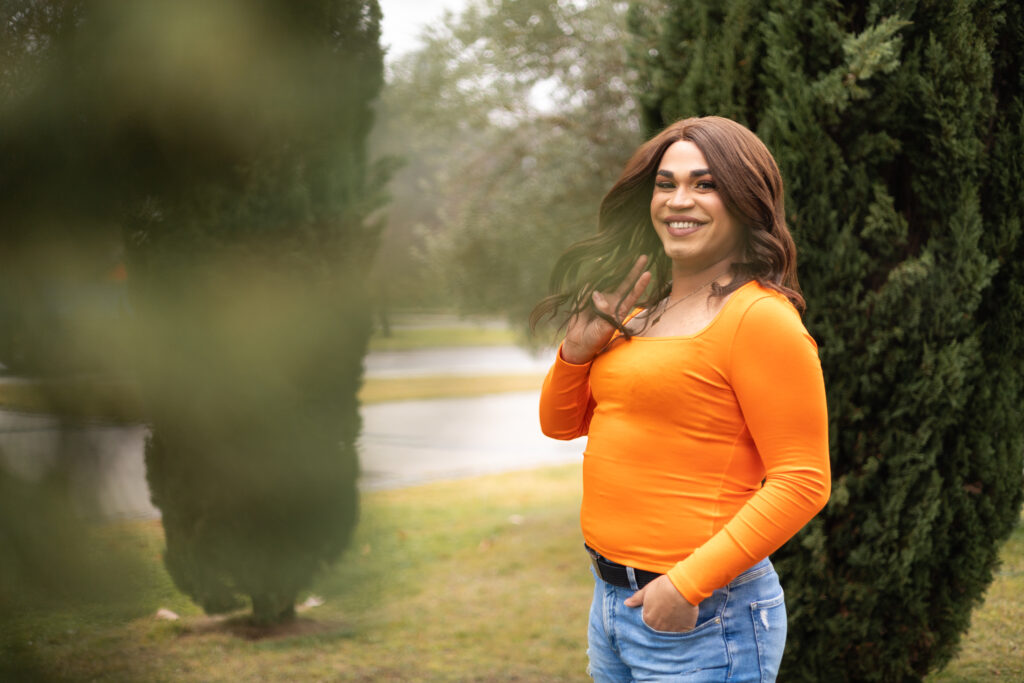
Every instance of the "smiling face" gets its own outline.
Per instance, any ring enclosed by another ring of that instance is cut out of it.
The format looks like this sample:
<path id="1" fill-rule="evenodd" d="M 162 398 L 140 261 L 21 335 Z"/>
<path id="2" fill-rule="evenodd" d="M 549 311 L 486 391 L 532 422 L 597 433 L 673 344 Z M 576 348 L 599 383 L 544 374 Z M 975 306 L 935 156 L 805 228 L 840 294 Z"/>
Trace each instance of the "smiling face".
<path id="1" fill-rule="evenodd" d="M 740 259 L 742 252 L 741 225 L 726 207 L 722 197 L 718 191 L 703 153 L 694 143 L 683 140 L 674 143 L 665 151 L 658 168 L 651 201 L 651 216 L 654 227 L 673 266 L 674 271 L 683 274 L 699 273 L 719 265 L 723 268 L 733 261 Z"/>

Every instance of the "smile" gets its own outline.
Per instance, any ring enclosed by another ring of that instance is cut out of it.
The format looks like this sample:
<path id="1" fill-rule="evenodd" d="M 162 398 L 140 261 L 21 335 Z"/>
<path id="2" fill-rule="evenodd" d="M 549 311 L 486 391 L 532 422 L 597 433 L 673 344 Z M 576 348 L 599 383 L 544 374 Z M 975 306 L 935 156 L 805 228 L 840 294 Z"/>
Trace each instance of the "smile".
<path id="1" fill-rule="evenodd" d="M 701 223 L 690 221 L 674 221 L 666 223 L 669 228 L 680 229 L 691 229 L 695 228 L 700 227 Z"/>

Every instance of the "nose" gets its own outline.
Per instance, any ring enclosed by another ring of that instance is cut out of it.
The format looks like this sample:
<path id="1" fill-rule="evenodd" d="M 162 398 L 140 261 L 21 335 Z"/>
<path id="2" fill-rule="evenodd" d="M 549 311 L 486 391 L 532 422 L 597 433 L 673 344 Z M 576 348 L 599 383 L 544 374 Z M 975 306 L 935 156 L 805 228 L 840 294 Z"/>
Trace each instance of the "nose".
<path id="1" fill-rule="evenodd" d="M 668 199 L 667 204 L 668 207 L 673 209 L 678 208 L 685 208 L 693 205 L 693 199 L 689 191 L 689 188 L 684 185 L 679 185 Z"/>

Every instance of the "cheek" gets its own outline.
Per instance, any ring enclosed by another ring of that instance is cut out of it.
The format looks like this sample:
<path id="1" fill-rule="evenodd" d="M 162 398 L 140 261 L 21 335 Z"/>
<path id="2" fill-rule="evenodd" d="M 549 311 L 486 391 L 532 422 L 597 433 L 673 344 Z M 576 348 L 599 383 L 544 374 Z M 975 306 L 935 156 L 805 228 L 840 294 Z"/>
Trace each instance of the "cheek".
<path id="1" fill-rule="evenodd" d="M 737 220 L 730 220 L 729 225 L 729 237 L 731 241 L 738 243 L 742 242 L 743 229 Z"/>
<path id="2" fill-rule="evenodd" d="M 731 241 L 735 248 L 745 252 L 747 245 L 748 230 L 739 222 L 735 220 L 732 231 Z"/>
<path id="3" fill-rule="evenodd" d="M 723 224 L 727 226 L 727 231 L 729 239 L 738 243 L 742 243 L 745 239 L 744 235 L 746 231 L 744 227 L 743 221 L 726 207 L 722 201 L 717 208 L 718 214 L 722 219 Z"/>

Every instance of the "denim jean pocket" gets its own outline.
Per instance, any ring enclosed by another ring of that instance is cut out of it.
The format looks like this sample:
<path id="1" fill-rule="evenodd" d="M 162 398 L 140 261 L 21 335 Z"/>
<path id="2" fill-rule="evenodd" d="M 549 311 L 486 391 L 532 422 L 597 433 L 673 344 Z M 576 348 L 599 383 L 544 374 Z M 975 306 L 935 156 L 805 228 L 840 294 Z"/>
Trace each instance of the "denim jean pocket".
<path id="1" fill-rule="evenodd" d="M 650 626 L 646 621 L 643 611 L 643 606 L 635 609 L 640 609 L 640 623 L 648 632 L 661 636 L 671 638 L 684 638 L 697 635 L 704 631 L 721 624 L 721 618 L 713 611 L 701 609 L 695 626 L 691 630 L 679 632 L 658 630 Z"/>
<path id="2" fill-rule="evenodd" d="M 667 632 L 654 629 L 645 622 L 641 611 L 638 621 L 640 625 L 634 640 L 630 639 L 638 647 L 630 664 L 634 680 L 683 680 L 698 683 L 725 680 L 724 671 L 729 667 L 729 654 L 721 615 L 713 614 L 708 618 L 698 622 L 695 628 L 685 632 Z"/>
<path id="3" fill-rule="evenodd" d="M 750 610 L 754 632 L 762 683 L 771 683 L 776 680 L 784 649 L 787 630 L 787 618 L 783 593 L 775 597 L 750 603 Z"/>

